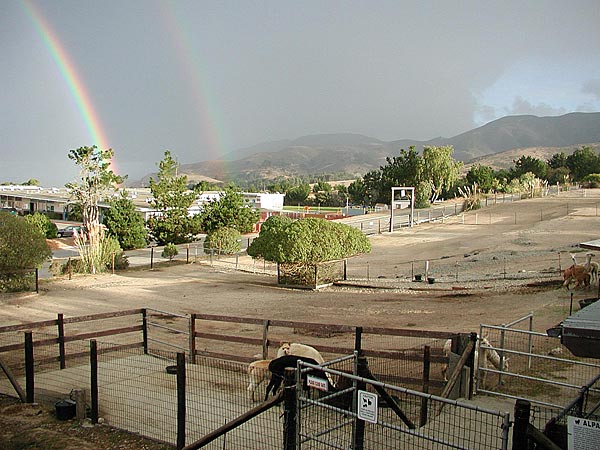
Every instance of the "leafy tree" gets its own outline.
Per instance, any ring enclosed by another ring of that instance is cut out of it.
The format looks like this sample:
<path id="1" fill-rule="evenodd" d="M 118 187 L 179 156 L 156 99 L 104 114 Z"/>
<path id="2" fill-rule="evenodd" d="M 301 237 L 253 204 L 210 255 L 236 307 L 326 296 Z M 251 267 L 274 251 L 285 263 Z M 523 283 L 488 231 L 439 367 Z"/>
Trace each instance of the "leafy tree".
<path id="1" fill-rule="evenodd" d="M 197 219 L 190 217 L 188 211 L 196 199 L 196 193 L 187 189 L 187 176 L 177 176 L 178 164 L 171 155 L 171 151 L 166 150 L 163 159 L 158 164 L 157 180 L 150 178 L 150 188 L 153 198 L 150 204 L 158 213 L 148 218 L 148 226 L 152 235 L 159 245 L 170 243 L 180 243 L 189 242 L 197 228 Z"/>
<path id="2" fill-rule="evenodd" d="M 22 183 L 22 185 L 29 186 L 39 186 L 39 180 L 35 179 L 36 178 L 32 178 L 27 181 Z"/>
<path id="3" fill-rule="evenodd" d="M 266 220 L 258 237 L 251 244 L 247 251 L 249 256 L 262 258 L 266 260 L 281 263 L 313 264 L 326 261 L 336 260 L 364 253 L 369 253 L 371 249 L 370 242 L 366 236 L 357 229 L 344 224 L 329 221 L 317 218 L 307 218 L 295 221 L 285 218 L 274 216 Z"/>
<path id="4" fill-rule="evenodd" d="M 173 243 L 167 243 L 164 247 L 162 252 L 161 255 L 163 258 L 168 258 L 170 262 L 171 261 L 172 261 L 175 256 L 179 254 L 177 246 Z"/>
<path id="5" fill-rule="evenodd" d="M 494 175 L 494 171 L 491 167 L 478 164 L 471 167 L 466 175 L 466 180 L 470 186 L 476 184 L 482 192 L 487 193 L 491 191 L 494 185 L 495 176 Z"/>
<path id="6" fill-rule="evenodd" d="M 513 178 L 517 178 L 527 173 L 533 173 L 537 178 L 545 179 L 549 168 L 548 164 L 540 159 L 530 156 L 526 155 L 522 155 L 520 158 L 514 161 L 514 168 L 512 172 Z"/>
<path id="7" fill-rule="evenodd" d="M 25 216 L 25 220 L 34 226 L 44 237 L 48 239 L 52 239 L 57 237 L 57 227 L 46 215 L 36 212 L 32 215 Z"/>
<path id="8" fill-rule="evenodd" d="M 119 242 L 117 238 L 109 235 L 104 237 L 102 244 L 102 263 L 106 269 L 111 269 L 114 261 L 115 269 L 126 269 L 129 265 L 127 258 L 124 254 Z"/>
<path id="9" fill-rule="evenodd" d="M 134 203 L 128 198 L 125 190 L 123 190 L 120 196 L 109 201 L 110 207 L 105 213 L 103 222 L 107 228 L 109 236 L 114 236 L 118 241 L 122 249 L 128 250 L 145 247 L 147 243 L 147 235 L 148 235 L 143 217 L 136 211 Z"/>
<path id="10" fill-rule="evenodd" d="M 567 157 L 565 153 L 564 152 L 560 152 L 560 153 L 553 154 L 549 160 L 547 160 L 547 163 L 551 169 L 557 169 L 563 167 L 567 167 Z"/>
<path id="11" fill-rule="evenodd" d="M 430 201 L 433 202 L 439 198 L 445 190 L 451 189 L 458 179 L 459 173 L 462 163 L 455 161 L 452 157 L 454 150 L 452 146 L 441 146 L 439 147 L 431 146 L 424 147 L 422 158 L 423 163 L 419 181 L 429 181 L 431 188 L 431 194 Z"/>
<path id="12" fill-rule="evenodd" d="M 589 174 L 585 176 L 582 180 L 582 181 L 586 187 L 591 188 L 599 188 L 600 186 L 600 174 L 598 173 L 592 173 L 594 174 Z"/>
<path id="13" fill-rule="evenodd" d="M 323 192 L 331 192 L 332 189 L 331 185 L 327 182 L 323 181 L 319 181 L 313 185 L 313 191 L 314 193 Z"/>
<path id="14" fill-rule="evenodd" d="M 569 155 L 566 162 L 574 181 L 582 180 L 585 176 L 591 173 L 596 173 L 600 172 L 600 159 L 596 153 L 588 146 L 583 146 L 583 147 L 574 151 L 573 154 Z"/>
<path id="15" fill-rule="evenodd" d="M 21 271 L 25 269 L 32 269 L 38 267 L 46 260 L 51 257 L 52 253 L 46 242 L 44 235 L 33 225 L 22 217 L 0 212 L 0 290 L 6 290 L 15 291 L 28 289 L 32 275 Z"/>
<path id="16" fill-rule="evenodd" d="M 362 179 L 357 179 L 351 183 L 348 187 L 348 194 L 351 202 L 355 204 L 363 204 L 365 197 L 365 187 L 364 183 Z"/>
<path id="17" fill-rule="evenodd" d="M 103 270 L 101 258 L 101 248 L 104 232 L 99 223 L 98 202 L 104 199 L 113 188 L 124 181 L 124 177 L 118 176 L 111 170 L 110 165 L 114 153 L 112 149 L 100 150 L 95 146 L 90 147 L 82 147 L 69 151 L 68 157 L 80 167 L 80 181 L 65 184 L 70 191 L 71 196 L 81 207 L 83 224 L 86 230 L 86 234 L 75 234 L 75 241 L 84 265 L 92 274 Z"/>
<path id="18" fill-rule="evenodd" d="M 215 191 L 220 189 L 220 188 L 217 184 L 211 183 L 205 180 L 201 180 L 192 187 L 192 191 L 193 190 L 197 192 L 210 191 Z"/>
<path id="19" fill-rule="evenodd" d="M 208 233 L 204 242 L 204 248 L 206 253 L 210 253 L 211 250 L 216 250 L 220 254 L 233 254 L 238 253 L 241 249 L 241 235 L 239 231 L 233 228 L 223 227 Z"/>
<path id="20" fill-rule="evenodd" d="M 570 178 L 570 170 L 566 167 L 559 167 L 555 168 L 551 168 L 548 170 L 547 177 L 548 182 L 553 184 L 557 183 L 564 184 L 568 183 Z"/>
<path id="21" fill-rule="evenodd" d="M 246 233 L 252 231 L 253 227 L 259 219 L 260 214 L 245 203 L 242 193 L 234 187 L 228 186 L 225 190 L 223 195 L 217 200 L 212 201 L 205 204 L 199 218 L 200 229 L 207 233 L 209 233 L 220 228 L 227 227 L 236 229 L 241 233 Z"/>
<path id="22" fill-rule="evenodd" d="M 307 199 L 310 194 L 310 186 L 307 182 L 299 185 L 288 188 L 286 192 L 285 200 L 286 204 L 290 205 L 299 204 L 303 204 Z"/>

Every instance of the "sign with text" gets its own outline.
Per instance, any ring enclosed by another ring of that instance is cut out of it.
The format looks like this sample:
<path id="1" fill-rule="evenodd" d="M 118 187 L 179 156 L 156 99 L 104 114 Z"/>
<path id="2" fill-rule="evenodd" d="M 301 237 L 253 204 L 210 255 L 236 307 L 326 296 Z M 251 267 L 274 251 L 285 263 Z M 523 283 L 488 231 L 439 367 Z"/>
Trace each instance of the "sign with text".
<path id="1" fill-rule="evenodd" d="M 358 390 L 358 418 L 365 421 L 373 423 L 377 423 L 378 409 L 378 398 L 376 394 L 370 393 L 366 391 Z"/>
<path id="2" fill-rule="evenodd" d="M 307 383 L 308 387 L 310 387 L 323 391 L 328 391 L 328 384 L 327 380 L 313 376 L 314 375 L 307 375 Z"/>
<path id="3" fill-rule="evenodd" d="M 568 441 L 568 450 L 596 450 L 600 448 L 600 422 L 592 420 L 568 416 L 567 419 Z"/>

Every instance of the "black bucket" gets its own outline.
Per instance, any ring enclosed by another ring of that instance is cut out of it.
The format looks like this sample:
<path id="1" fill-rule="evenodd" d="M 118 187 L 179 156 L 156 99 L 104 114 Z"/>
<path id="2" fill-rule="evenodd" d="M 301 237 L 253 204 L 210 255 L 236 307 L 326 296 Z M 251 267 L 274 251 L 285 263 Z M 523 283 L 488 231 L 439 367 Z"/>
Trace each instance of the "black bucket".
<path id="1" fill-rule="evenodd" d="M 435 278 L 431 277 L 428 277 L 427 279 L 429 284 L 434 284 L 435 282 Z"/>
<path id="2" fill-rule="evenodd" d="M 55 405 L 56 415 L 57 419 L 62 420 L 69 420 L 76 416 L 76 402 L 70 399 L 66 399 L 56 402 Z"/>
<path id="3" fill-rule="evenodd" d="M 415 274 L 414 277 L 414 281 L 420 282 L 421 280 L 422 282 L 422 275 L 420 274 Z"/>

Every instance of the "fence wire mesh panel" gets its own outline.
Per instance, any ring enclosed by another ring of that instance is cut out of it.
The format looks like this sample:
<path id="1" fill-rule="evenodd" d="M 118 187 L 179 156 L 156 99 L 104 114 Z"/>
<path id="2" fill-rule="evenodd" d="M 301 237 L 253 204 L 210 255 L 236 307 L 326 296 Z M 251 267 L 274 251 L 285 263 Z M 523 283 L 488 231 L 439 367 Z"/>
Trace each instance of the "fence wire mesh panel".
<path id="1" fill-rule="evenodd" d="M 600 373 L 600 365 L 597 360 L 590 358 L 582 358 L 572 355 L 569 350 L 560 343 L 560 339 L 527 330 L 497 326 L 482 325 L 481 330 L 482 335 L 487 337 L 490 345 L 480 344 L 479 352 L 491 352 L 508 360 L 508 367 L 502 371 L 490 360 L 486 363 L 484 357 L 479 356 L 477 391 L 511 397 L 522 398 L 549 406 L 563 407 L 575 396 L 583 386 Z"/>
<path id="2" fill-rule="evenodd" d="M 396 448 L 409 449 L 439 449 L 450 448 L 473 449 L 497 449 L 508 448 L 509 414 L 485 409 L 375 381 L 325 368 L 326 372 L 337 376 L 337 389 L 345 389 L 352 393 L 335 397 L 336 393 L 306 393 L 301 389 L 297 389 L 298 428 L 298 447 L 304 449 L 321 449 L 328 448 L 349 449 L 353 448 L 384 449 Z M 361 390 L 377 397 L 377 407 L 368 407 L 377 412 L 367 422 L 357 419 L 361 406 L 352 397 L 358 395 L 360 383 L 364 383 Z M 300 363 L 301 368 L 311 365 Z"/>
<path id="3" fill-rule="evenodd" d="M 143 353 L 142 349 L 123 349 L 108 343 L 98 343 L 98 375 L 99 417 L 103 418 L 109 425 L 146 436 L 156 440 L 174 444 L 176 441 L 177 419 L 177 394 L 176 377 L 166 371 L 166 367 L 173 362 Z"/>
<path id="4" fill-rule="evenodd" d="M 247 364 L 212 358 L 200 357 L 195 364 L 188 364 L 186 370 L 186 408 L 186 442 L 190 443 L 195 441 L 251 409 L 263 400 L 268 379 L 267 371 L 254 402 L 248 388 Z M 236 427 L 204 448 L 255 449 L 282 448 L 283 425 L 280 408 L 273 408 Z"/>
<path id="5" fill-rule="evenodd" d="M 418 331 L 412 329 L 414 336 L 385 334 L 380 334 L 374 331 L 363 331 L 361 347 L 364 353 L 369 359 L 369 365 L 374 376 L 380 381 L 421 391 L 423 387 L 425 345 L 430 348 L 428 385 L 431 393 L 440 393 L 444 385 L 441 367 L 447 364 L 447 359 L 442 352 L 446 339 L 450 337 L 442 333 L 430 332 L 422 332 L 422 336 L 418 336 Z"/>

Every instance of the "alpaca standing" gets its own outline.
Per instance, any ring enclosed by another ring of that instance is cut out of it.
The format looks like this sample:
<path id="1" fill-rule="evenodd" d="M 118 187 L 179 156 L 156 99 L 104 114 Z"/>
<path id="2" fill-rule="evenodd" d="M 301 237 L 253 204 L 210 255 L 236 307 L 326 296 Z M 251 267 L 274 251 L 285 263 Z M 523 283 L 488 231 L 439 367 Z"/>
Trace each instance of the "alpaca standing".
<path id="1" fill-rule="evenodd" d="M 596 261 L 591 261 L 591 257 L 596 256 L 592 253 L 587 253 L 586 256 L 586 262 L 584 266 L 589 273 L 590 273 L 591 279 L 593 281 L 597 281 L 598 279 L 598 275 L 599 265 Z"/>
<path id="2" fill-rule="evenodd" d="M 563 274 L 564 284 L 563 282 L 563 287 L 569 288 L 570 280 L 576 280 L 575 289 L 583 284 L 584 287 L 590 287 L 590 274 L 585 266 L 579 265 L 573 265 L 566 269 Z"/>
<path id="3" fill-rule="evenodd" d="M 480 347 L 483 354 L 483 368 L 487 368 L 488 362 L 497 370 L 507 371 L 509 358 L 504 358 L 503 360 L 502 369 L 500 369 L 500 356 L 496 350 L 492 348 L 482 348 Z M 451 352 L 452 339 L 447 339 L 443 348 L 444 355 L 448 357 Z M 448 365 L 447 363 L 443 365 L 441 370 L 444 381 L 448 381 L 447 375 Z M 486 337 L 478 337 L 484 347 L 491 347 L 491 344 Z M 475 348 L 475 367 L 478 367 L 479 363 L 479 354 L 478 347 Z M 483 371 L 483 386 L 485 383 L 485 378 L 487 374 L 487 371 Z"/>

